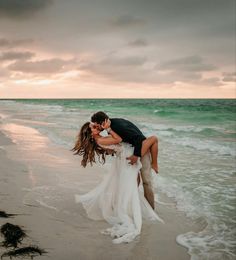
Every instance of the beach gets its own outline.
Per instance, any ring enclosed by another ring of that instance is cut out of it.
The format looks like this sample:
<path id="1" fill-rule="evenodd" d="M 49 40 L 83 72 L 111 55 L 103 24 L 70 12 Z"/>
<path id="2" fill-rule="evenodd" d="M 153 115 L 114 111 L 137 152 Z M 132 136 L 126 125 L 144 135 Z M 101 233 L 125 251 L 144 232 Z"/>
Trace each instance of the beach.
<path id="1" fill-rule="evenodd" d="M 56 155 L 59 161 L 59 153 L 62 161 L 65 159 L 71 160 L 71 165 L 68 161 L 63 167 L 60 163 L 52 167 L 50 159 L 47 165 L 47 159 L 40 160 L 41 156 L 34 165 L 34 171 L 30 170 L 28 165 L 18 157 L 25 157 L 17 149 L 16 145 L 2 133 L 0 133 L 0 141 L 1 145 L 0 154 L 1 176 L 0 183 L 1 209 L 9 213 L 20 214 L 12 218 L 7 220 L 8 222 L 19 225 L 25 229 L 30 237 L 21 245 L 28 244 L 36 244 L 48 251 L 47 255 L 40 257 L 44 259 L 137 259 L 161 259 L 165 260 L 176 259 L 190 259 L 186 249 L 178 245 L 175 241 L 175 237 L 180 233 L 192 230 L 200 230 L 200 225 L 194 224 L 182 214 L 176 210 L 174 202 L 165 198 L 169 206 L 157 205 L 157 210 L 161 217 L 165 220 L 165 224 L 159 223 L 144 223 L 141 236 L 134 242 L 129 244 L 113 245 L 110 237 L 100 234 L 99 230 L 109 226 L 109 225 L 102 221 L 97 222 L 87 219 L 84 209 L 79 205 L 75 203 L 73 190 L 67 189 L 66 184 L 59 182 L 58 178 L 52 178 L 53 170 L 58 174 L 66 174 L 66 182 L 80 182 L 84 181 L 89 184 L 84 191 L 89 190 L 89 187 L 93 187 L 95 182 L 100 180 L 91 180 L 88 178 L 94 176 L 94 172 L 102 172 L 102 168 L 96 167 L 86 170 L 81 168 L 78 161 L 72 155 L 69 151 L 57 151 L 53 154 L 55 147 L 50 149 L 50 155 Z M 27 195 L 40 188 L 45 192 L 51 190 L 49 193 L 53 191 L 52 197 L 57 192 L 57 198 L 58 208 L 45 204 L 40 203 L 37 199 L 37 195 L 33 198 Z M 44 178 L 43 182 L 38 179 L 38 176 L 43 174 Z M 2 225 L 7 222 L 6 219 L 0 219 Z M 7 251 L 1 247 L 1 253 Z"/>
<path id="2" fill-rule="evenodd" d="M 75 202 L 75 195 L 86 193 L 99 183 L 109 169 L 109 161 L 107 166 L 97 164 L 93 167 L 81 168 L 79 156 L 74 156 L 70 149 L 74 139 L 65 147 L 66 139 L 55 142 L 59 140 L 58 135 L 52 137 L 51 133 L 44 130 L 55 124 L 48 113 L 47 121 L 34 117 L 34 108 L 38 115 L 43 115 L 48 107 L 36 107 L 30 104 L 30 112 L 22 109 L 18 104 L 0 104 L 0 210 L 17 215 L 8 219 L 0 218 L 1 225 L 7 222 L 21 226 L 29 236 L 22 242 L 22 246 L 33 244 L 46 250 L 47 254 L 35 257 L 35 259 L 106 259 L 159 259 L 163 260 L 182 259 L 206 259 L 203 254 L 195 249 L 190 250 L 187 243 L 185 247 L 183 238 L 189 236 L 189 242 L 193 236 L 204 236 L 204 232 L 210 232 L 206 228 L 209 224 L 204 217 L 198 216 L 194 218 L 178 200 L 182 195 L 176 191 L 176 198 L 172 195 L 170 189 L 174 190 L 173 183 L 169 183 L 169 188 L 164 192 L 168 178 L 165 181 L 164 170 L 164 159 L 162 159 L 162 169 L 156 179 L 156 211 L 165 223 L 144 221 L 141 234 L 133 243 L 114 245 L 111 238 L 100 233 L 102 229 L 110 226 L 104 221 L 95 221 L 88 219 L 82 205 Z M 71 137 L 71 130 L 75 138 L 76 131 L 68 127 L 64 133 L 67 138 Z M 80 111 L 80 121 L 84 121 L 87 115 L 84 111 Z M 0 246 L 0 254 L 8 250 Z M 70 121 L 66 115 L 64 119 L 69 121 L 63 123 L 68 126 Z M 58 108 L 54 107 L 57 114 L 63 114 Z M 230 254 L 224 253 L 225 259 L 230 259 Z M 186 158 L 190 154 L 182 152 Z M 170 171 L 171 164 L 165 168 Z M 176 160 L 181 160 L 176 154 Z M 215 259 L 220 259 L 217 254 Z M 190 156 L 194 156 L 194 151 Z"/>

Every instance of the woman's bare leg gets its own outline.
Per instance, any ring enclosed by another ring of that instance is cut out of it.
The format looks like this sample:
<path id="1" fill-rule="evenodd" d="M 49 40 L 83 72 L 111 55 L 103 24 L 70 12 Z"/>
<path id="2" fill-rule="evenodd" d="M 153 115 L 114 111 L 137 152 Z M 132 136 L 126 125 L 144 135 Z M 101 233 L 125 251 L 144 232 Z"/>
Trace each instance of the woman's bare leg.
<path id="1" fill-rule="evenodd" d="M 154 172 L 158 173 L 158 164 L 157 160 L 158 156 L 158 140 L 156 136 L 153 136 L 149 137 L 142 142 L 141 156 L 144 156 L 150 149 L 152 160 L 152 168 L 156 171 Z"/>

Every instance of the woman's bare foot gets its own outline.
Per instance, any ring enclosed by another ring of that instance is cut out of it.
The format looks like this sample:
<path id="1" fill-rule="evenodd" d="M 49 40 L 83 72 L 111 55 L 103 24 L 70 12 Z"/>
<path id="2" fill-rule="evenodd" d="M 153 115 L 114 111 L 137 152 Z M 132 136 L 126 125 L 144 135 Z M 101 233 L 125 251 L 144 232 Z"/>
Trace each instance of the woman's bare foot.
<path id="1" fill-rule="evenodd" d="M 158 173 L 158 164 L 153 163 L 152 165 L 152 169 L 157 173 Z"/>

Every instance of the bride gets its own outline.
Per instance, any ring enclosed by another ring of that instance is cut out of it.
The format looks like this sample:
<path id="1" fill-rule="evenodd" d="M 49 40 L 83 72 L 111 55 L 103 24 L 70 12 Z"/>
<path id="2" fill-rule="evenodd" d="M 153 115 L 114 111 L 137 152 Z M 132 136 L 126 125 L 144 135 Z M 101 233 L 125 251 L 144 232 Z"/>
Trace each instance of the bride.
<path id="1" fill-rule="evenodd" d="M 122 142 L 122 138 L 111 129 L 109 130 L 109 134 L 105 137 L 99 134 L 101 131 L 95 127 L 92 123 L 88 122 L 81 127 L 77 140 L 73 149 L 74 153 L 82 156 L 81 166 L 85 167 L 89 162 L 91 165 L 96 162 L 95 156 L 100 163 L 105 163 L 107 155 L 114 155 L 108 172 L 101 183 L 91 191 L 83 195 L 75 195 L 76 202 L 81 203 L 85 209 L 89 218 L 96 220 L 105 220 L 112 226 L 101 233 L 108 234 L 113 238 L 113 243 L 131 242 L 136 236 L 140 234 L 142 225 L 142 219 L 155 220 L 163 221 L 152 208 L 147 201 L 138 185 L 139 183 L 139 171 L 142 166 L 140 161 L 133 165 L 129 164 L 126 158 L 133 154 L 133 148 L 130 144 Z M 148 138 L 143 142 L 142 149 L 142 156 L 147 152 L 152 151 L 151 146 L 155 145 L 156 139 L 154 136 Z"/>

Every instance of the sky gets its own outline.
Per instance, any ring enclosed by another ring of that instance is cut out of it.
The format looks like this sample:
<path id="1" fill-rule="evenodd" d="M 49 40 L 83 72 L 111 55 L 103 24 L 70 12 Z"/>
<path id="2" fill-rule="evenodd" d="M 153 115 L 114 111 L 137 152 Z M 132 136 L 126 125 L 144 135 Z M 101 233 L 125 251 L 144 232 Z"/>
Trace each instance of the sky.
<path id="1" fill-rule="evenodd" d="M 236 98 L 236 37 L 235 33 L 236 15 L 235 0 L 59 0 L 0 0 L 0 98 Z"/>

